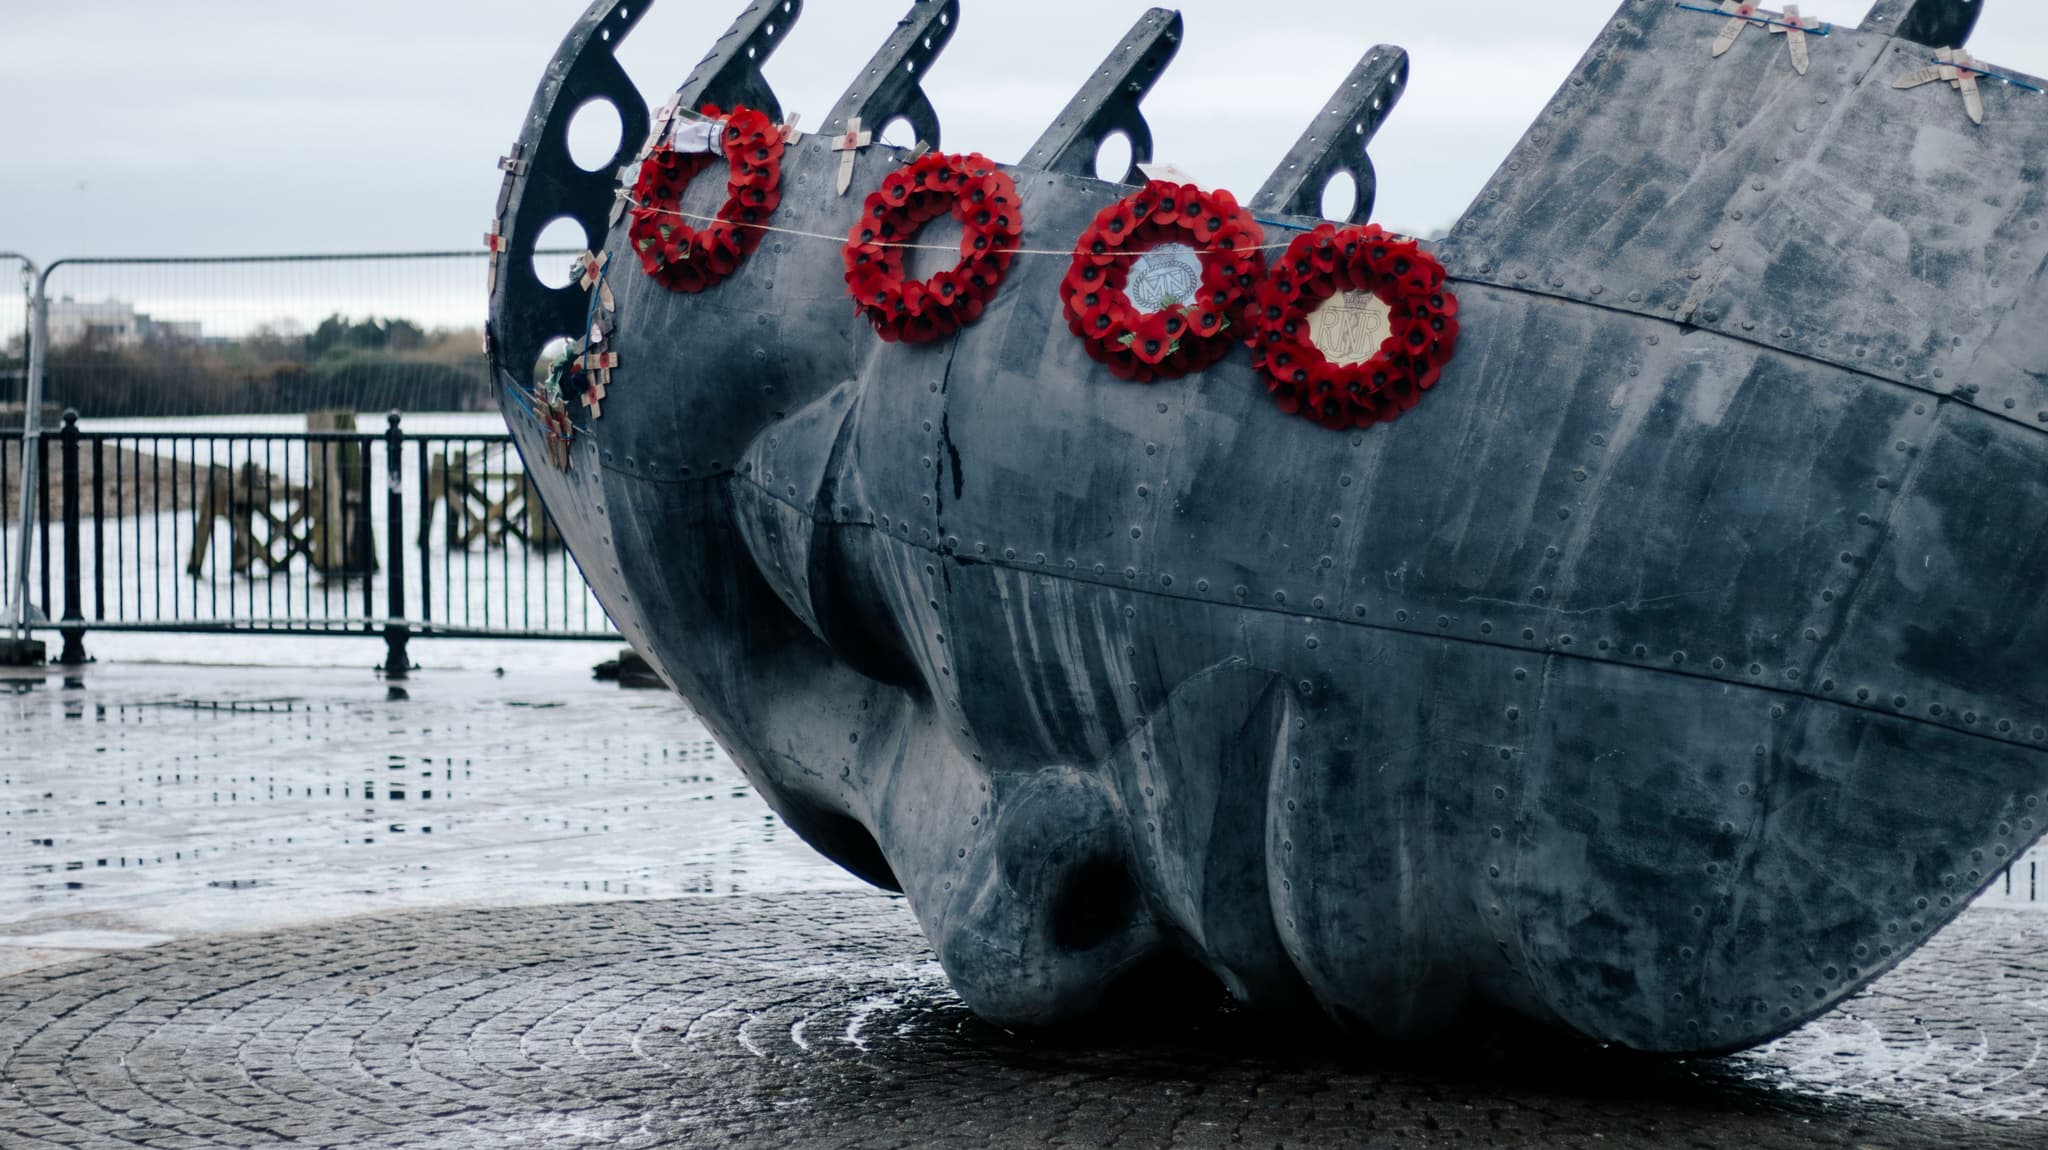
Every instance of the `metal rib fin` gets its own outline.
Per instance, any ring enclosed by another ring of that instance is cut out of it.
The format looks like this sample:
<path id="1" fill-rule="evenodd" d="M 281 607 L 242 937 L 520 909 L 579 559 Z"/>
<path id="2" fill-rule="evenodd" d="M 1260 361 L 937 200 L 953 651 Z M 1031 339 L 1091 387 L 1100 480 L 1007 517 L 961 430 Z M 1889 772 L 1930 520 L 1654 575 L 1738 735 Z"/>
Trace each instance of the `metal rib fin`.
<path id="1" fill-rule="evenodd" d="M 507 168 L 497 207 L 505 248 L 493 258 L 497 267 L 487 345 L 497 368 L 511 371 L 518 382 L 526 384 L 543 343 L 554 337 L 581 333 L 589 296 L 574 284 L 558 289 L 546 287 L 533 272 L 532 257 L 545 224 L 565 215 L 580 224 L 591 248 L 602 246 L 615 196 L 615 171 L 635 153 L 650 130 L 648 105 L 613 54 L 644 14 L 652 0 L 595 0 L 563 41 L 530 108 Z M 567 143 L 568 127 L 578 109 L 595 100 L 615 106 L 622 126 L 621 142 L 612 160 L 588 172 L 571 160 Z"/>
<path id="2" fill-rule="evenodd" d="M 1050 172 L 1117 180 L 1124 183 L 1138 182 L 1138 165 L 1152 160 L 1155 140 L 1139 105 L 1175 57 L 1183 35 L 1183 18 L 1178 11 L 1154 7 L 1143 16 L 1026 155 L 1025 165 Z M 1121 132 L 1130 142 L 1131 164 L 1128 171 L 1111 176 L 1097 171 L 1097 156 L 1103 139 Z"/>
<path id="3" fill-rule="evenodd" d="M 1253 211 L 1304 216 L 1321 216 L 1323 192 L 1336 172 L 1349 172 L 1356 183 L 1357 195 L 1348 223 L 1363 223 L 1371 217 L 1376 197 L 1376 173 L 1366 149 L 1397 103 L 1408 81 L 1409 61 L 1406 51 L 1398 47 L 1383 44 L 1369 51 L 1252 200 Z"/>
<path id="4" fill-rule="evenodd" d="M 885 127 L 897 119 L 907 120 L 916 132 L 918 142 L 937 150 L 940 143 L 940 123 L 935 109 L 921 87 L 921 79 L 950 40 L 958 22 L 959 0 L 915 0 L 909 13 L 900 21 L 897 29 L 833 109 L 823 129 L 830 135 L 845 132 L 849 121 L 858 117 L 863 130 L 871 131 L 878 142 Z"/>
<path id="5" fill-rule="evenodd" d="M 1934 47 L 1962 48 L 1968 41 L 1988 0 L 1877 0 L 1862 25 L 1863 30 L 1891 35 Z"/>
<path id="6" fill-rule="evenodd" d="M 677 91 L 681 107 L 694 110 L 708 103 L 728 109 L 741 104 L 766 113 L 773 122 L 783 121 L 783 108 L 761 70 L 803 12 L 803 0 L 755 0 L 735 21 Z"/>

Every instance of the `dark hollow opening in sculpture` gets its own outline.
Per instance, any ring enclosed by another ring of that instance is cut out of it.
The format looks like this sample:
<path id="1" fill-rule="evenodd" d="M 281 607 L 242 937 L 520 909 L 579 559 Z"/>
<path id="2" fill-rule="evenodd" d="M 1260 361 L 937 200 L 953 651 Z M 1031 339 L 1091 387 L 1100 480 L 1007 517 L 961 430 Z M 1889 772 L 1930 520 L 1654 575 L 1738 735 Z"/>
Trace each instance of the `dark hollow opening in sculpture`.
<path id="1" fill-rule="evenodd" d="M 1230 994 L 1216 974 L 1196 958 L 1178 949 L 1159 949 L 1116 977 L 1105 989 L 1094 1023 L 1098 1029 L 1116 1029 L 1137 1024 L 1145 1033 L 1157 1033 L 1203 1028 L 1233 1001 Z"/>
<path id="2" fill-rule="evenodd" d="M 1130 923 L 1137 910 L 1137 891 L 1123 862 L 1112 858 L 1096 858 L 1083 863 L 1070 872 L 1054 905 L 1053 930 L 1055 943 L 1062 949 L 1075 952 L 1093 949 L 1110 940 Z"/>

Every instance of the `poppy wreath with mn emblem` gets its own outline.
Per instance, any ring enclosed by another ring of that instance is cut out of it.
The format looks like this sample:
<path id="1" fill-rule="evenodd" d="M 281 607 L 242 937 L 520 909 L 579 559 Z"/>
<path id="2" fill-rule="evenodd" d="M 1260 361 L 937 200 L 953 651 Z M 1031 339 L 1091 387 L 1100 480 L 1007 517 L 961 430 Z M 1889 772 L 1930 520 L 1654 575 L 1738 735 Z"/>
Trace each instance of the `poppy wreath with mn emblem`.
<path id="1" fill-rule="evenodd" d="M 760 244 L 764 226 L 780 203 L 781 163 L 785 145 L 782 131 L 763 113 L 740 105 L 727 115 L 719 149 L 730 168 L 727 199 L 712 221 L 697 229 L 679 212 L 683 193 L 695 177 L 715 163 L 718 153 L 679 152 L 665 142 L 643 160 L 634 188 L 629 239 L 647 274 L 671 290 L 689 293 L 703 292 L 728 278 Z M 702 114 L 715 120 L 721 117 L 718 107 L 706 105 Z"/>
<path id="2" fill-rule="evenodd" d="M 1157 180 L 1102 211 L 1080 238 L 1061 292 L 1070 329 L 1083 340 L 1088 354 L 1123 379 L 1147 382 L 1189 375 L 1220 361 L 1243 334 L 1244 310 L 1263 274 L 1263 232 L 1257 221 L 1227 191 L 1207 192 L 1190 185 Z M 1187 283 L 1188 298 L 1156 298 L 1154 310 L 1141 311 L 1129 292 L 1132 271 L 1148 253 L 1168 243 L 1183 245 L 1200 258 L 1200 281 Z"/>
<path id="3" fill-rule="evenodd" d="M 1446 288 L 1444 267 L 1416 243 L 1369 224 L 1340 230 L 1327 223 L 1295 239 L 1259 289 L 1253 338 L 1258 363 L 1279 406 L 1331 428 L 1363 427 L 1394 419 L 1417 404 L 1453 356 L 1458 330 L 1456 297 Z M 1390 333 L 1370 358 L 1356 363 L 1333 363 L 1312 338 L 1310 314 L 1340 292 L 1368 291 L 1386 305 Z"/>
<path id="4" fill-rule="evenodd" d="M 844 246 L 845 280 L 858 309 L 886 342 L 925 343 L 945 338 L 978 319 L 1006 276 L 1022 233 L 1022 214 L 1014 181 L 983 155 L 927 154 L 887 176 L 879 190 L 868 196 Z M 950 212 L 963 228 L 957 265 L 919 281 L 906 281 L 905 251 L 918 232 L 930 221 Z"/>

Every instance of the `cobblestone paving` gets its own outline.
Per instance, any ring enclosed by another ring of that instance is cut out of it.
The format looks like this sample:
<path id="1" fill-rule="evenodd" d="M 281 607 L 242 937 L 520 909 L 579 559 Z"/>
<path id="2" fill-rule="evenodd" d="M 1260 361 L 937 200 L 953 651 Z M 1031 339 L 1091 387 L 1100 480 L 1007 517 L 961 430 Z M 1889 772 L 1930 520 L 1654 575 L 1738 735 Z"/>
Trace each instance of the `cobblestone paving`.
<path id="1" fill-rule="evenodd" d="M 346 921 L 275 933 L 194 939 L 28 971 L 0 980 L 0 1145 L 10 1147 L 760 1146 L 764 1147 L 1053 1146 L 2036 1146 L 2048 1143 L 2048 1071 L 2038 1057 L 2048 1008 L 2048 915 L 1979 907 L 1843 1010 L 1767 1048 L 1728 1060 L 1647 1060 L 1504 1033 L 1478 1035 L 1439 1051 L 1339 1056 L 1328 1042 L 1274 1036 L 1229 1013 L 1177 1022 L 1172 1034 L 1134 1044 L 1135 1025 L 1083 1038 L 1009 1035 L 974 1021 L 953 998 L 901 901 L 870 894 L 827 893 L 433 912 Z"/>

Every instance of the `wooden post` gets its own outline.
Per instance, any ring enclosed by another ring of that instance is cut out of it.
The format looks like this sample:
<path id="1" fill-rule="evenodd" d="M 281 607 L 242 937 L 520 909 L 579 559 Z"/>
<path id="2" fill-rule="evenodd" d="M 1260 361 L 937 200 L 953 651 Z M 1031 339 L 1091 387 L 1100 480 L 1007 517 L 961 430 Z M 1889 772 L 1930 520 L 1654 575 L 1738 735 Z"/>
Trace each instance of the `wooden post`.
<path id="1" fill-rule="evenodd" d="M 309 504 L 311 511 L 311 556 L 316 570 L 329 575 L 365 574 L 375 568 L 374 541 L 368 538 L 368 508 L 362 497 L 367 464 L 359 443 L 349 440 L 310 444 Z M 355 432 L 355 412 L 330 410 L 307 413 L 308 433 Z"/>
<path id="2" fill-rule="evenodd" d="M 188 576 L 195 579 L 201 576 L 216 522 L 215 487 L 210 481 L 196 496 L 197 502 L 194 513 L 194 524 L 186 571 Z"/>
<path id="3" fill-rule="evenodd" d="M 224 493 L 230 519 L 234 569 L 239 574 L 252 574 L 258 554 L 265 557 L 267 568 L 270 549 L 267 539 L 259 543 L 254 534 L 256 494 L 261 482 L 260 470 L 253 461 L 245 461 L 238 476 L 231 476 L 224 471 L 216 479 Z"/>
<path id="4" fill-rule="evenodd" d="M 417 533 L 419 545 L 425 547 L 429 542 L 431 525 L 436 505 L 446 500 L 448 491 L 447 463 L 445 455 L 430 458 L 424 490 L 420 520 Z M 426 449 L 423 441 L 421 448 L 424 457 Z"/>
<path id="5" fill-rule="evenodd" d="M 444 460 L 444 494 L 446 501 L 444 516 L 446 545 L 451 549 L 466 549 L 474 537 L 471 530 L 471 478 L 467 448 L 450 449 Z"/>
<path id="6" fill-rule="evenodd" d="M 527 474 L 522 473 L 512 478 L 520 492 L 520 513 L 524 536 L 531 548 L 539 550 L 553 550 L 561 547 L 561 538 L 543 504 L 539 488 Z"/>

